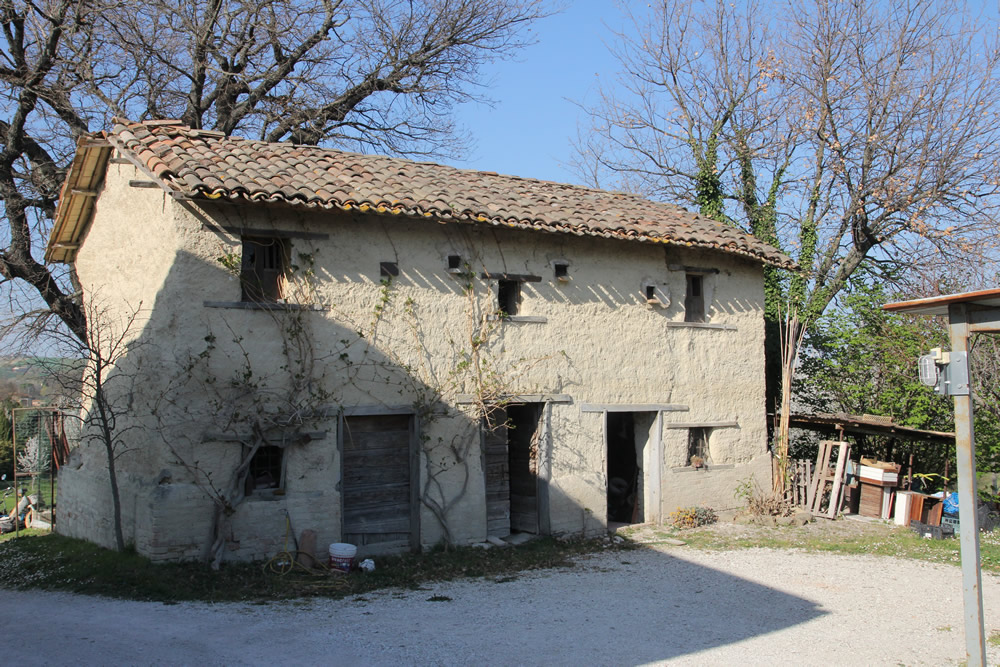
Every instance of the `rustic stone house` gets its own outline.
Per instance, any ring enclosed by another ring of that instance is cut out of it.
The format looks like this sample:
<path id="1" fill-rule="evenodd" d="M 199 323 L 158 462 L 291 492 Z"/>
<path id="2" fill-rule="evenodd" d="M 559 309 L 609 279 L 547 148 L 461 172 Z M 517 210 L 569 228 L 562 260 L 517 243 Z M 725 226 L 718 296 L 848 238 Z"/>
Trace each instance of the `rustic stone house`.
<path id="1" fill-rule="evenodd" d="M 117 459 L 126 539 L 154 559 L 199 558 L 215 539 L 232 558 L 264 558 L 283 547 L 286 531 L 316 530 L 319 546 L 347 540 L 372 553 L 418 547 L 446 540 L 461 544 L 518 531 L 543 534 L 594 533 L 612 522 L 659 521 L 678 506 L 734 506 L 733 489 L 752 474 L 765 487 L 771 470 L 765 427 L 763 344 L 763 265 L 790 266 L 788 258 L 749 235 L 676 207 L 625 194 L 307 146 L 249 141 L 166 122 L 118 122 L 111 132 L 82 140 L 66 181 L 46 259 L 75 265 L 93 326 L 123 332 L 130 345 L 115 365 L 128 447 Z M 60 476 L 58 531 L 113 544 L 106 465 L 100 448 L 84 441 Z"/>

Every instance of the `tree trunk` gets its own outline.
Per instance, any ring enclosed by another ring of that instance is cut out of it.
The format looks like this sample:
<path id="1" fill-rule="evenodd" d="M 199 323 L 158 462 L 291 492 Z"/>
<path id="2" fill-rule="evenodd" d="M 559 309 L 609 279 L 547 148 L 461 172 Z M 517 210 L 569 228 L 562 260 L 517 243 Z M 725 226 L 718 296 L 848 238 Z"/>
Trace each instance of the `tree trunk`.
<path id="1" fill-rule="evenodd" d="M 774 453 L 775 460 L 773 486 L 773 493 L 776 498 L 783 497 L 788 483 L 789 461 L 789 440 L 792 380 L 805 329 L 800 323 L 796 313 L 785 321 L 782 344 L 781 389 L 781 403 L 777 434 L 777 441 Z"/>
<path id="2" fill-rule="evenodd" d="M 125 550 L 125 545 L 122 526 L 120 494 L 117 480 L 114 444 L 114 435 L 109 421 L 110 417 L 103 388 L 101 375 L 103 371 L 103 365 L 99 361 L 95 370 L 95 402 L 98 409 L 102 441 L 106 452 L 110 486 L 113 505 L 113 523 L 117 550 L 121 552 Z"/>

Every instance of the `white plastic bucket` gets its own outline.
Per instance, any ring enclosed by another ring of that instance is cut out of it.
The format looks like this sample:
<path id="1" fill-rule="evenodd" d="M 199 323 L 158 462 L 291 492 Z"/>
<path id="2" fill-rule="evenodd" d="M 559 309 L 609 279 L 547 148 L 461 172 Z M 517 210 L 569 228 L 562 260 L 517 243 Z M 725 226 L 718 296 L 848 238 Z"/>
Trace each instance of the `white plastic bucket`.
<path id="1" fill-rule="evenodd" d="M 336 570 L 344 572 L 349 572 L 352 566 L 353 560 L 357 553 L 357 546 L 346 543 L 332 543 L 329 548 L 329 565 L 332 570 Z"/>

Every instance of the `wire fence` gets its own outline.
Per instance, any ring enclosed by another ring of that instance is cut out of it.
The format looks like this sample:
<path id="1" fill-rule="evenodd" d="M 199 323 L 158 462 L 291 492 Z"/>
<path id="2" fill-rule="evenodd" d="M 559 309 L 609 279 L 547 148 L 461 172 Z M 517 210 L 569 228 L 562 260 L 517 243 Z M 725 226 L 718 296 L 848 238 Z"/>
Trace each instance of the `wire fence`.
<path id="1" fill-rule="evenodd" d="M 30 497 L 35 508 L 31 525 L 41 528 L 50 528 L 54 525 L 58 474 L 60 467 L 66 464 L 70 448 L 70 439 L 67 434 L 68 426 L 67 414 L 58 408 L 46 407 L 27 407 L 12 409 L 14 468 L 14 483 L 17 488 L 24 488 Z"/>

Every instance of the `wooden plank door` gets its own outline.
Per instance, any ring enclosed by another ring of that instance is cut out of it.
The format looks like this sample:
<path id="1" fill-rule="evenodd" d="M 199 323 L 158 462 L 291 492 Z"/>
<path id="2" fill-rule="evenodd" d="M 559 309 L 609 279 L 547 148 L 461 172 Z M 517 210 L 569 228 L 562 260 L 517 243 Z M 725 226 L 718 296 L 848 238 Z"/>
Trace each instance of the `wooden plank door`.
<path id="1" fill-rule="evenodd" d="M 510 534 L 510 474 L 508 454 L 508 434 L 506 409 L 497 409 L 491 413 L 489 420 L 483 419 L 483 455 L 486 489 L 487 536 L 506 537 Z"/>
<path id="2" fill-rule="evenodd" d="M 357 545 L 360 553 L 389 553 L 407 550 L 415 546 L 416 506 L 414 495 L 412 444 L 412 415 L 383 415 L 379 416 L 344 416 L 342 482 L 343 504 L 343 541 Z"/>

